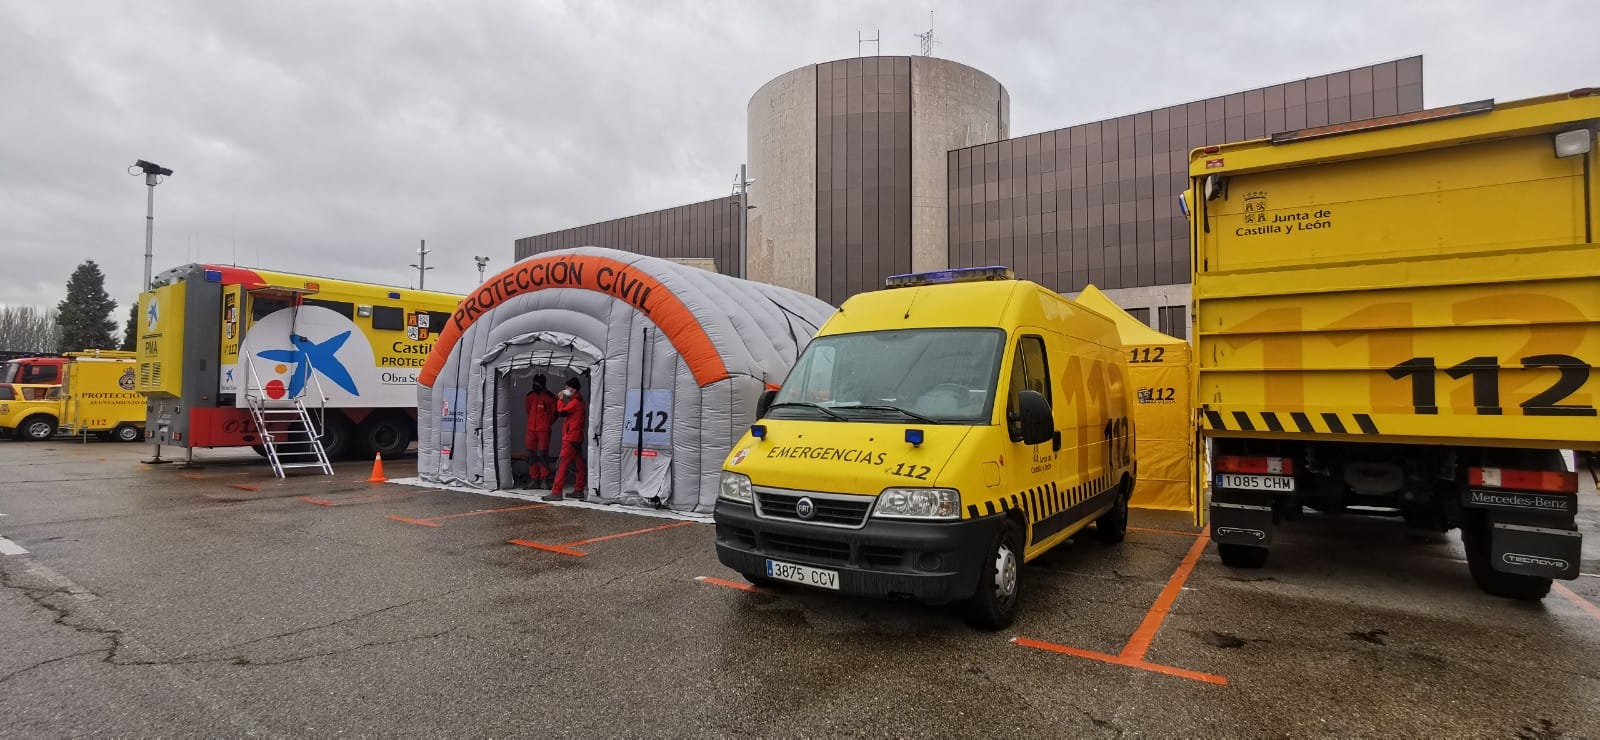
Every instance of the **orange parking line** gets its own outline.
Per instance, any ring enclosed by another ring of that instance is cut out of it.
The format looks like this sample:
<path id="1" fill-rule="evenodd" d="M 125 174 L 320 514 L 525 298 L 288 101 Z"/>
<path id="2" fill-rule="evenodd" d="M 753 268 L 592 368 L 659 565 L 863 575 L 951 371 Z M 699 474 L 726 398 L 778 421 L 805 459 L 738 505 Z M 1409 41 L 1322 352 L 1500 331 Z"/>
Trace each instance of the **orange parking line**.
<path id="1" fill-rule="evenodd" d="M 253 485 L 243 484 L 229 484 L 229 487 L 246 491 L 260 491 L 259 487 Z"/>
<path id="2" fill-rule="evenodd" d="M 552 545 L 525 540 L 518 539 L 508 540 L 508 543 L 521 546 L 543 550 L 576 557 L 586 557 L 587 553 L 569 548 L 561 545 Z"/>
<path id="3" fill-rule="evenodd" d="M 201 480 L 205 477 L 197 474 L 187 473 L 182 473 L 178 476 L 188 479 L 193 480 Z"/>
<path id="4" fill-rule="evenodd" d="M 1209 542 L 1209 535 L 1204 533 L 1196 539 L 1189 552 L 1171 577 L 1156 601 L 1148 611 L 1143 621 L 1121 653 L 1121 657 L 1137 661 L 1142 661 L 1162 623 L 1169 613 L 1184 584 Z"/>
<path id="5" fill-rule="evenodd" d="M 693 521 L 680 521 L 672 524 L 592 538 L 554 545 L 518 539 L 508 541 L 508 543 L 578 557 L 588 556 L 585 552 L 575 549 L 578 546 L 659 531 L 698 523 Z"/>
<path id="6" fill-rule="evenodd" d="M 1165 534 L 1190 537 L 1197 537 L 1206 533 L 1202 531 L 1189 532 L 1187 531 L 1151 528 L 1134 527 L 1130 526 L 1126 528 L 1129 531 Z"/>
<path id="7" fill-rule="evenodd" d="M 671 524 L 650 528 L 616 534 L 599 537 L 568 543 L 564 543 L 565 546 L 573 546 L 584 545 L 603 541 L 626 537 L 668 529 L 696 524 L 698 522 L 688 521 L 682 521 Z"/>
<path id="8" fill-rule="evenodd" d="M 1110 655 L 1032 639 L 1024 637 L 1016 637 L 1010 641 L 1018 645 L 1097 661 L 1120 666 L 1153 672 L 1218 685 L 1227 685 L 1229 681 L 1223 676 L 1146 662 L 1141 659 Z"/>
<path id="9" fill-rule="evenodd" d="M 320 499 L 317 499 L 306 496 L 296 497 L 296 500 L 327 507 L 332 507 L 338 505 L 332 502 Z"/>
<path id="10" fill-rule="evenodd" d="M 323 506 L 338 506 L 348 502 L 371 500 L 402 495 L 421 494 L 443 492 L 443 489 L 426 489 L 424 490 L 409 490 L 393 491 L 384 493 L 342 497 L 336 500 L 320 499 L 315 499 L 307 496 L 297 497 L 298 500 Z M 341 481 L 327 481 L 332 484 Z"/>
<path id="11" fill-rule="evenodd" d="M 1585 611 L 1591 616 L 1600 621 L 1600 608 L 1561 583 L 1552 583 L 1554 590 L 1576 606 Z"/>
<path id="12" fill-rule="evenodd" d="M 443 525 L 428 520 L 411 518 L 394 515 L 388 515 L 390 519 L 407 523 L 436 528 Z"/>
<path id="13" fill-rule="evenodd" d="M 464 517 L 524 510 L 545 507 L 549 504 L 538 503 L 528 505 L 481 510 L 432 517 L 418 518 L 405 517 L 397 515 L 389 515 L 388 518 L 398 521 L 430 527 L 441 527 L 438 521 Z"/>
<path id="14" fill-rule="evenodd" d="M 766 593 L 765 591 L 749 584 L 741 583 L 708 576 L 699 576 L 694 579 L 698 582 L 754 593 Z"/>

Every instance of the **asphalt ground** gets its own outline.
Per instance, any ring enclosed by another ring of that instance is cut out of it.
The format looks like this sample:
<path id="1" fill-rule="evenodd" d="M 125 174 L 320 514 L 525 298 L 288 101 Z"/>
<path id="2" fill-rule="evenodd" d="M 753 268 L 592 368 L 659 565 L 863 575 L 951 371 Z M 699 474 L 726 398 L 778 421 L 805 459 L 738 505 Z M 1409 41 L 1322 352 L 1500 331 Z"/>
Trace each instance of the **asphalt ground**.
<path id="1" fill-rule="evenodd" d="M 955 609 L 853 599 L 795 589 L 754 592 L 716 562 L 710 525 L 366 481 L 369 463 L 342 464 L 336 476 L 276 480 L 252 454 L 202 453 L 200 469 L 140 465 L 150 449 L 136 444 L 0 443 L 0 538 L 0 606 L 0 735 L 25 737 L 103 734 L 120 736 L 493 735 L 590 736 L 908 735 L 1033 736 L 1553 736 L 1600 733 L 1600 576 L 1562 583 L 1542 604 L 1523 604 L 1483 596 L 1471 584 L 1454 535 L 1414 541 L 1396 520 L 1310 518 L 1285 528 L 1265 570 L 1227 570 L 1181 515 L 1137 511 L 1126 543 L 1112 547 L 1086 537 L 1023 569 L 1024 610 L 1014 628 L 996 634 L 969 629 Z M 1600 502 L 1587 482 L 1581 496 L 1587 543 L 1584 573 L 1600 574 Z M 392 479 L 415 474 L 413 459 L 387 462 Z"/>

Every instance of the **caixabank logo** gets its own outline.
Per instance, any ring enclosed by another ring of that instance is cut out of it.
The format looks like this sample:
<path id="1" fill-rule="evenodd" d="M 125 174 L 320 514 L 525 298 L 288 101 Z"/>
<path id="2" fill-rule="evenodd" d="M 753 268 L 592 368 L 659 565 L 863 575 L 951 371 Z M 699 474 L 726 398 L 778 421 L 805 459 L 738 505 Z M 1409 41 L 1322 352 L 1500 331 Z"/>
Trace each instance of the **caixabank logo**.
<path id="1" fill-rule="evenodd" d="M 318 391 L 331 399 L 341 398 L 352 399 L 362 397 L 362 387 L 357 378 L 370 373 L 375 364 L 372 348 L 350 319 L 329 309 L 313 306 L 301 306 L 297 313 L 286 309 L 271 314 L 256 323 L 247 334 L 242 353 L 252 358 L 251 365 L 257 377 L 249 383 L 268 398 L 276 400 L 297 398 Z"/>

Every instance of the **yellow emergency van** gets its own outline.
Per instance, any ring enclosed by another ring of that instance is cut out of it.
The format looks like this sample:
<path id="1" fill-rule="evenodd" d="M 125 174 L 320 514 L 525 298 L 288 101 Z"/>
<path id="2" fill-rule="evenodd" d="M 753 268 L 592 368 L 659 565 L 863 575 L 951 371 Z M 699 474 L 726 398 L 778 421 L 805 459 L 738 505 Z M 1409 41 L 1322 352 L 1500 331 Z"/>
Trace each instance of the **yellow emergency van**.
<path id="1" fill-rule="evenodd" d="M 1128 497 L 1136 471 L 1126 363 L 1113 321 L 1032 282 L 1018 280 L 1003 266 L 890 276 L 884 290 L 854 296 L 819 330 L 780 389 L 762 397 L 757 420 L 725 460 L 714 514 L 719 561 L 758 584 L 794 583 L 856 595 L 916 599 L 931 603 L 966 601 L 969 621 L 996 630 L 1012 623 L 1020 599 L 1019 567 L 1092 524 L 1101 540 L 1120 543 L 1126 530 Z"/>

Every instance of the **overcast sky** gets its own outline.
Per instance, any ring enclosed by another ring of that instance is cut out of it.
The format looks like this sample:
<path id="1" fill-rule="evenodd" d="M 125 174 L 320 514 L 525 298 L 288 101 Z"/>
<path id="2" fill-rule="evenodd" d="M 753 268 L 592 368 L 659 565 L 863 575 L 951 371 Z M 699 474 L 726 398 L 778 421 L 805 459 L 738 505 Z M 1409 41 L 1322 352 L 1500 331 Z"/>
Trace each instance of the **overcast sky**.
<path id="1" fill-rule="evenodd" d="M 112 296 L 124 307 L 137 290 L 142 264 L 145 187 L 125 169 L 140 157 L 176 170 L 156 191 L 155 271 L 192 261 L 224 262 L 401 285 L 414 284 L 417 240 L 432 247 L 427 287 L 464 293 L 477 282 L 472 255 L 489 255 L 491 271 L 510 263 L 515 238 L 726 194 L 745 152 L 747 99 L 761 84 L 793 67 L 857 54 L 857 33 L 882 35 L 882 54 L 914 54 L 933 9 L 938 55 L 990 72 L 1010 90 L 1014 136 L 1421 53 L 1428 107 L 1491 97 L 1503 100 L 1600 84 L 1600 2 L 1126 2 L 390 2 L 123 2 L 0 0 L 0 257 L 4 258 L 0 303 L 55 305 L 75 264 L 92 257 L 106 270 Z"/>

